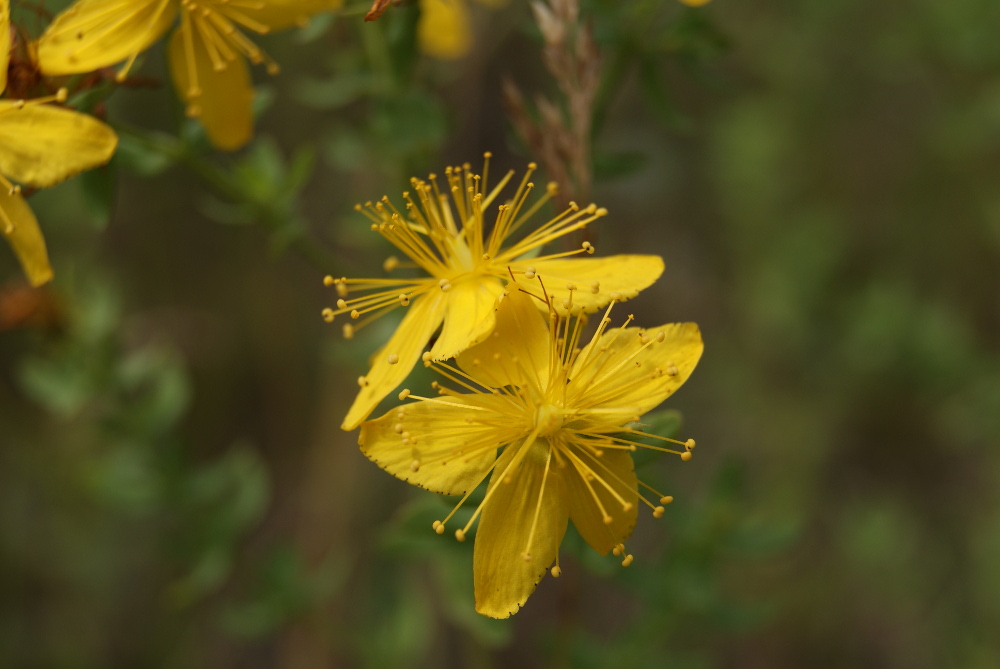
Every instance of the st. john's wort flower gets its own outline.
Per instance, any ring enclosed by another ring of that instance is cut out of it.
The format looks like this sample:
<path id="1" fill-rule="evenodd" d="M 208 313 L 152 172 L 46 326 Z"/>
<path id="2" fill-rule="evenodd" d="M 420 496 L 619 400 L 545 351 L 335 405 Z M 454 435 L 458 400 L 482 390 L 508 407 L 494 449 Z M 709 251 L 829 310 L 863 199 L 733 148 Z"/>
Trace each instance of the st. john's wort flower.
<path id="1" fill-rule="evenodd" d="M 433 492 L 462 496 L 456 511 L 484 479 L 491 477 L 484 498 L 467 523 L 453 532 L 462 541 L 478 519 L 474 549 L 475 609 L 486 616 L 504 618 L 519 610 L 551 565 L 552 576 L 559 576 L 558 549 L 570 520 L 593 550 L 620 556 L 625 567 L 633 561 L 622 543 L 632 534 L 640 503 L 650 508 L 655 518 L 664 515 L 663 505 L 673 500 L 636 479 L 631 455 L 638 447 L 676 453 L 688 461 L 695 444 L 656 437 L 640 430 L 640 416 L 666 399 L 686 381 L 701 356 L 703 344 L 696 324 L 671 324 L 645 329 L 630 327 L 631 315 L 620 328 L 610 328 L 610 305 L 589 343 L 579 348 L 586 316 L 562 317 L 552 308 L 547 319 L 534 303 L 550 293 L 557 280 L 508 284 L 499 305 L 495 331 L 488 339 L 458 356 L 457 366 L 424 360 L 465 393 L 436 384 L 439 397 L 417 397 L 403 389 L 399 399 L 417 399 L 362 425 L 359 443 L 364 454 L 392 475 Z M 454 511 L 432 527 L 441 535 Z M 651 439 L 662 445 L 640 444 Z"/>

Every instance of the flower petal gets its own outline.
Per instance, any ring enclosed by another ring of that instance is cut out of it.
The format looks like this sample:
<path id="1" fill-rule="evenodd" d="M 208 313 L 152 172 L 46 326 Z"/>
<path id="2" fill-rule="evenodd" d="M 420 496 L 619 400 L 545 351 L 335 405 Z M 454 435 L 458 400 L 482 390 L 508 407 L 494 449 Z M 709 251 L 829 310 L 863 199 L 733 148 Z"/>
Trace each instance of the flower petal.
<path id="1" fill-rule="evenodd" d="M 551 340 L 546 319 L 535 305 L 536 299 L 520 290 L 518 284 L 512 284 L 497 306 L 496 324 L 491 336 L 481 343 L 468 349 L 457 357 L 458 365 L 476 380 L 494 387 L 517 386 L 530 383 L 541 393 L 547 386 L 550 370 Z M 531 375 L 526 381 L 522 376 L 526 373 Z"/>
<path id="2" fill-rule="evenodd" d="M 317 13 L 339 9 L 343 4 L 342 0 L 270 0 L 255 6 L 240 7 L 238 11 L 255 21 L 259 21 L 272 30 L 279 30 L 307 23 L 310 17 Z"/>
<path id="3" fill-rule="evenodd" d="M 441 323 L 445 310 L 445 292 L 433 291 L 412 300 L 405 316 L 383 349 L 383 354 L 378 357 L 365 377 L 366 383 L 357 396 L 341 426 L 345 430 L 354 430 L 374 409 L 378 403 L 403 382 L 419 359 L 430 338 Z M 388 361 L 390 355 L 398 356 L 398 362 L 391 365 Z"/>
<path id="4" fill-rule="evenodd" d="M 569 299 L 570 291 L 565 287 L 570 283 L 576 286 L 572 296 L 572 303 L 583 307 L 585 312 L 592 313 L 611 302 L 611 292 L 618 292 L 625 300 L 634 297 L 658 279 L 664 268 L 662 257 L 651 255 L 617 255 L 603 258 L 569 258 L 550 260 L 521 260 L 510 264 L 515 271 L 522 271 L 529 266 L 534 267 L 555 307 L 561 314 L 565 314 L 564 301 Z M 597 294 L 591 291 L 595 283 L 599 284 Z"/>
<path id="5" fill-rule="evenodd" d="M 112 156 L 117 145 L 117 136 L 109 126 L 88 115 L 49 105 L 29 104 L 19 109 L 17 101 L 0 101 L 0 167 L 0 172 L 19 182 L 38 187 L 49 187 L 80 172 L 106 163 Z"/>
<path id="6" fill-rule="evenodd" d="M 168 49 L 171 75 L 178 94 L 187 104 L 189 115 L 198 118 L 212 144 L 221 150 L 234 151 L 245 145 L 253 136 L 252 102 L 254 95 L 248 67 L 244 58 L 237 54 L 227 60 L 217 53 L 209 53 L 201 31 L 195 28 L 195 23 L 202 19 L 190 17 L 187 9 L 184 15 L 181 25 L 170 38 Z"/>
<path id="7" fill-rule="evenodd" d="M 493 277 L 484 277 L 471 280 L 460 281 L 453 284 L 447 293 L 447 302 L 441 334 L 431 350 L 432 356 L 438 360 L 452 358 L 484 338 L 494 329 L 496 300 L 503 290 L 502 282 Z"/>
<path id="8" fill-rule="evenodd" d="M 46 75 L 60 75 L 88 72 L 123 61 L 146 50 L 163 35 L 174 20 L 180 3 L 175 0 L 80 0 L 57 16 L 36 43 L 39 67 Z"/>
<path id="9" fill-rule="evenodd" d="M 580 403 L 584 397 L 594 398 L 586 404 L 605 410 L 620 408 L 625 421 L 629 416 L 640 415 L 660 404 L 683 384 L 693 371 L 703 353 L 703 344 L 698 326 L 693 323 L 676 323 L 645 329 L 635 328 L 613 329 L 602 335 L 596 343 L 597 351 L 607 346 L 608 361 L 598 365 L 590 358 L 591 343 L 580 352 L 571 377 L 572 381 L 567 391 L 570 403 Z M 644 348 L 640 333 L 654 341 Z M 660 331 L 665 336 L 662 342 L 655 341 Z"/>
<path id="10" fill-rule="evenodd" d="M 594 550 L 603 555 L 630 536 L 635 526 L 638 512 L 638 486 L 630 453 L 620 450 L 605 449 L 600 457 L 596 457 L 581 449 L 574 449 L 574 454 L 579 458 L 579 462 L 570 464 L 559 472 L 565 479 L 569 497 L 570 517 L 581 535 Z M 582 475 L 589 470 L 596 479 L 588 482 Z M 607 525 L 604 521 L 604 513 L 608 514 L 613 521 Z M 622 499 L 631 506 L 624 511 Z M 600 507 L 594 497 L 600 500 Z M 602 485 L 601 479 L 608 485 Z"/>
<path id="11" fill-rule="evenodd" d="M 451 495 L 463 495 L 481 482 L 496 459 L 497 442 L 495 426 L 487 423 L 469 423 L 466 418 L 484 411 L 501 417 L 507 398 L 491 395 L 469 395 L 414 402 L 391 410 L 382 417 L 362 424 L 359 440 L 362 452 L 377 465 L 398 478 L 436 493 Z M 403 444 L 404 435 L 418 436 L 416 443 Z M 414 463 L 420 463 L 415 472 Z"/>
<path id="12" fill-rule="evenodd" d="M 3 93 L 6 87 L 11 43 L 10 24 L 9 0 L 0 0 L 0 93 Z"/>
<path id="13" fill-rule="evenodd" d="M 466 0 L 420 0 L 420 16 L 417 28 L 420 51 L 434 58 L 449 60 L 461 58 L 471 50 L 472 42 L 472 28 Z"/>
<path id="14" fill-rule="evenodd" d="M 19 260 L 26 275 L 33 286 L 39 286 L 51 280 L 53 273 L 48 258 L 45 242 L 35 216 L 28 205 L 19 194 L 10 194 L 7 188 L 0 186 L 0 230 L 8 240 Z"/>
<path id="15" fill-rule="evenodd" d="M 485 503 L 476 536 L 474 551 L 474 581 L 476 608 L 479 613 L 496 618 L 507 618 L 523 605 L 554 560 L 567 527 L 568 505 L 562 479 L 555 474 L 556 466 L 554 460 L 548 470 L 546 465 L 551 449 L 545 440 L 537 440 L 514 472 L 506 472 L 518 449 L 512 446 L 506 447 L 490 480 L 490 496 Z M 501 482 L 508 473 L 512 480 Z"/>

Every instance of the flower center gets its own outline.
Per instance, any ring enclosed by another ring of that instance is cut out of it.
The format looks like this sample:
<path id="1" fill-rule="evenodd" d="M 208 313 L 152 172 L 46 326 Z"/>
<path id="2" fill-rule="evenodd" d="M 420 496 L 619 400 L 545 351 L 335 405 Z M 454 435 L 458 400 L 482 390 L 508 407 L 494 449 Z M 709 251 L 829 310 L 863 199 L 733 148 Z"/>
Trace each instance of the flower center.
<path id="1" fill-rule="evenodd" d="M 557 407 L 550 404 L 542 404 L 537 409 L 535 415 L 535 425 L 538 429 L 538 437 L 544 437 L 550 436 L 562 428 L 563 424 L 563 412 Z"/>

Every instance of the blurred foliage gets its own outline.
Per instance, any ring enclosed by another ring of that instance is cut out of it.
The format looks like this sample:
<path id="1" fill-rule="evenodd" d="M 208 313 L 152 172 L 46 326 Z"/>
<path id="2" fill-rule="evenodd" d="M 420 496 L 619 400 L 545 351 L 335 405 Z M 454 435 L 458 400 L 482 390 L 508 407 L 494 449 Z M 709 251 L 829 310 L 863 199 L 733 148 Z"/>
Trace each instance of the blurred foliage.
<path id="1" fill-rule="evenodd" d="M 528 606 L 507 622 L 484 619 L 472 610 L 472 547 L 430 530 L 454 503 L 390 479 L 356 452 L 356 436 L 338 431 L 360 371 L 391 323 L 349 342 L 321 322 L 322 276 L 378 267 L 389 251 L 352 205 L 406 189 L 409 178 L 494 151 L 496 168 L 521 167 L 533 157 L 511 147 L 498 91 L 503 75 L 542 89 L 540 38 L 524 1 L 499 9 L 476 6 L 476 52 L 458 63 L 437 63 L 414 52 L 419 2 L 392 6 L 378 22 L 363 24 L 364 2 L 262 42 L 284 70 L 259 84 L 259 138 L 241 154 L 217 155 L 173 98 L 158 49 L 145 58 L 143 86 L 73 99 L 80 109 L 106 108 L 122 139 L 112 165 L 30 197 L 52 247 L 59 315 L 47 325 L 0 332 L 0 667 L 628 667 L 994 667 L 1000 665 L 1000 505 L 1000 304 L 1000 204 L 995 183 L 1000 160 L 1000 4 L 983 0 L 874 5 L 860 2 L 740 3 L 718 0 L 698 10 L 674 2 L 593 0 L 582 4 L 605 59 L 594 130 L 595 199 L 613 214 L 596 229 L 600 252 L 655 252 L 668 262 L 662 282 L 629 305 L 640 324 L 696 320 L 707 338 L 705 359 L 683 391 L 645 421 L 652 432 L 698 438 L 693 462 L 637 457 L 640 479 L 676 498 L 660 521 L 640 518 L 627 570 L 567 535 L 560 579 L 544 578 Z M 21 7 L 15 15 L 37 33 L 41 18 Z"/>

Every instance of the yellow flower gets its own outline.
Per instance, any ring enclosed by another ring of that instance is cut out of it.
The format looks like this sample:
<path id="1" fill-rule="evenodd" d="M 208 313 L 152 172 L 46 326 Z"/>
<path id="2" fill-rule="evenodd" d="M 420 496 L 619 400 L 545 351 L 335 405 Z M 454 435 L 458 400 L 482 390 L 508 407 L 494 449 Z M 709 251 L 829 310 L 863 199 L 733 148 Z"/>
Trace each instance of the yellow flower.
<path id="1" fill-rule="evenodd" d="M 585 317 L 560 317 L 552 309 L 548 321 L 535 306 L 556 282 L 541 275 L 528 296 L 526 284 L 511 283 L 499 305 L 495 334 L 458 357 L 457 366 L 430 362 L 447 378 L 470 392 L 460 393 L 436 384 L 440 397 L 416 398 L 405 389 L 399 396 L 417 399 L 362 425 L 359 442 L 365 455 L 393 476 L 436 493 L 463 496 L 457 507 L 433 528 L 440 535 L 455 512 L 485 478 L 491 476 L 485 496 L 465 526 L 454 531 L 461 542 L 478 518 L 479 524 L 474 549 L 475 608 L 484 615 L 504 619 L 523 605 L 553 561 L 552 576 L 559 576 L 558 549 L 570 519 L 593 550 L 620 556 L 625 567 L 633 561 L 622 542 L 632 534 L 641 501 L 659 518 L 670 499 L 637 480 L 630 453 L 640 447 L 673 453 L 689 461 L 694 444 L 655 437 L 684 447 L 678 450 L 635 442 L 653 437 L 637 428 L 640 415 L 658 405 L 684 383 L 700 359 L 703 344 L 696 324 L 669 324 L 645 330 L 628 326 L 631 315 L 620 328 L 609 328 L 611 305 L 589 343 L 578 349 Z M 638 492 L 641 484 L 652 496 Z"/>
<path id="2" fill-rule="evenodd" d="M 368 374 L 359 379 L 360 391 L 341 426 L 347 431 L 358 426 L 385 396 L 403 382 L 440 326 L 442 330 L 429 355 L 436 360 L 451 358 L 489 334 L 494 327 L 494 303 L 511 275 L 529 277 L 539 272 L 554 279 L 550 292 L 560 310 L 572 304 L 592 312 L 616 299 L 633 297 L 657 279 L 664 269 L 661 257 L 649 255 L 621 255 L 604 258 L 572 259 L 568 256 L 595 251 L 587 241 L 577 250 L 533 258 L 525 257 L 545 244 L 584 226 L 607 213 L 593 205 L 582 208 L 574 206 L 512 243 L 506 243 L 551 196 L 554 186 L 541 198 L 530 204 L 532 164 L 510 200 L 495 207 L 496 218 L 488 235 L 485 230 L 487 213 L 513 175 L 511 170 L 490 190 L 488 182 L 489 153 L 481 176 L 472 173 L 468 165 L 445 170 L 446 182 L 443 192 L 433 174 L 426 181 L 412 179 L 413 193 L 405 193 L 405 216 L 386 198 L 357 208 L 372 220 L 371 229 L 382 235 L 413 261 L 406 266 L 420 269 L 425 275 L 398 279 L 354 279 L 326 277 L 325 284 L 335 286 L 340 297 L 336 309 L 324 309 L 323 316 L 329 321 L 346 312 L 354 319 L 366 314 L 373 315 L 358 324 L 345 325 L 346 337 L 392 307 L 407 306 L 407 313 L 382 351 L 376 357 Z M 384 266 L 389 270 L 403 265 L 392 256 Z M 362 291 L 364 295 L 350 299 L 351 291 Z"/>
<path id="3" fill-rule="evenodd" d="M 53 278 L 45 242 L 33 212 L 20 194 L 20 186 L 11 181 L 35 187 L 49 187 L 80 172 L 106 163 L 113 155 L 117 142 L 116 134 L 105 124 L 89 116 L 69 110 L 42 104 L 51 101 L 63 102 L 66 98 L 66 91 L 62 90 L 55 96 L 31 100 L 0 100 L 0 229 L 11 245 L 31 283 L 37 287 Z M 0 0 L 0 70 L 4 75 L 0 80 L 0 94 L 6 85 L 6 68 L 9 56 L 9 0 Z"/>
<path id="4" fill-rule="evenodd" d="M 471 50 L 473 33 L 467 0 L 420 0 L 420 16 L 417 28 L 419 45 L 422 52 L 438 59 L 451 60 L 463 57 Z M 478 0 L 483 4 L 494 7 L 502 6 L 507 0 Z"/>
<path id="5" fill-rule="evenodd" d="M 64 75 L 91 71 L 126 61 L 118 77 L 122 79 L 140 54 L 161 38 L 180 15 L 179 26 L 169 40 L 168 53 L 172 79 L 179 95 L 186 101 L 188 114 L 199 119 L 212 143 L 220 149 L 235 150 L 248 143 L 253 133 L 252 103 L 253 91 L 246 59 L 255 64 L 264 63 L 271 74 L 277 73 L 278 65 L 247 37 L 246 31 L 262 34 L 303 22 L 314 13 L 339 6 L 341 0 L 79 0 L 55 19 L 38 41 L 37 48 L 40 69 L 47 75 Z"/>

